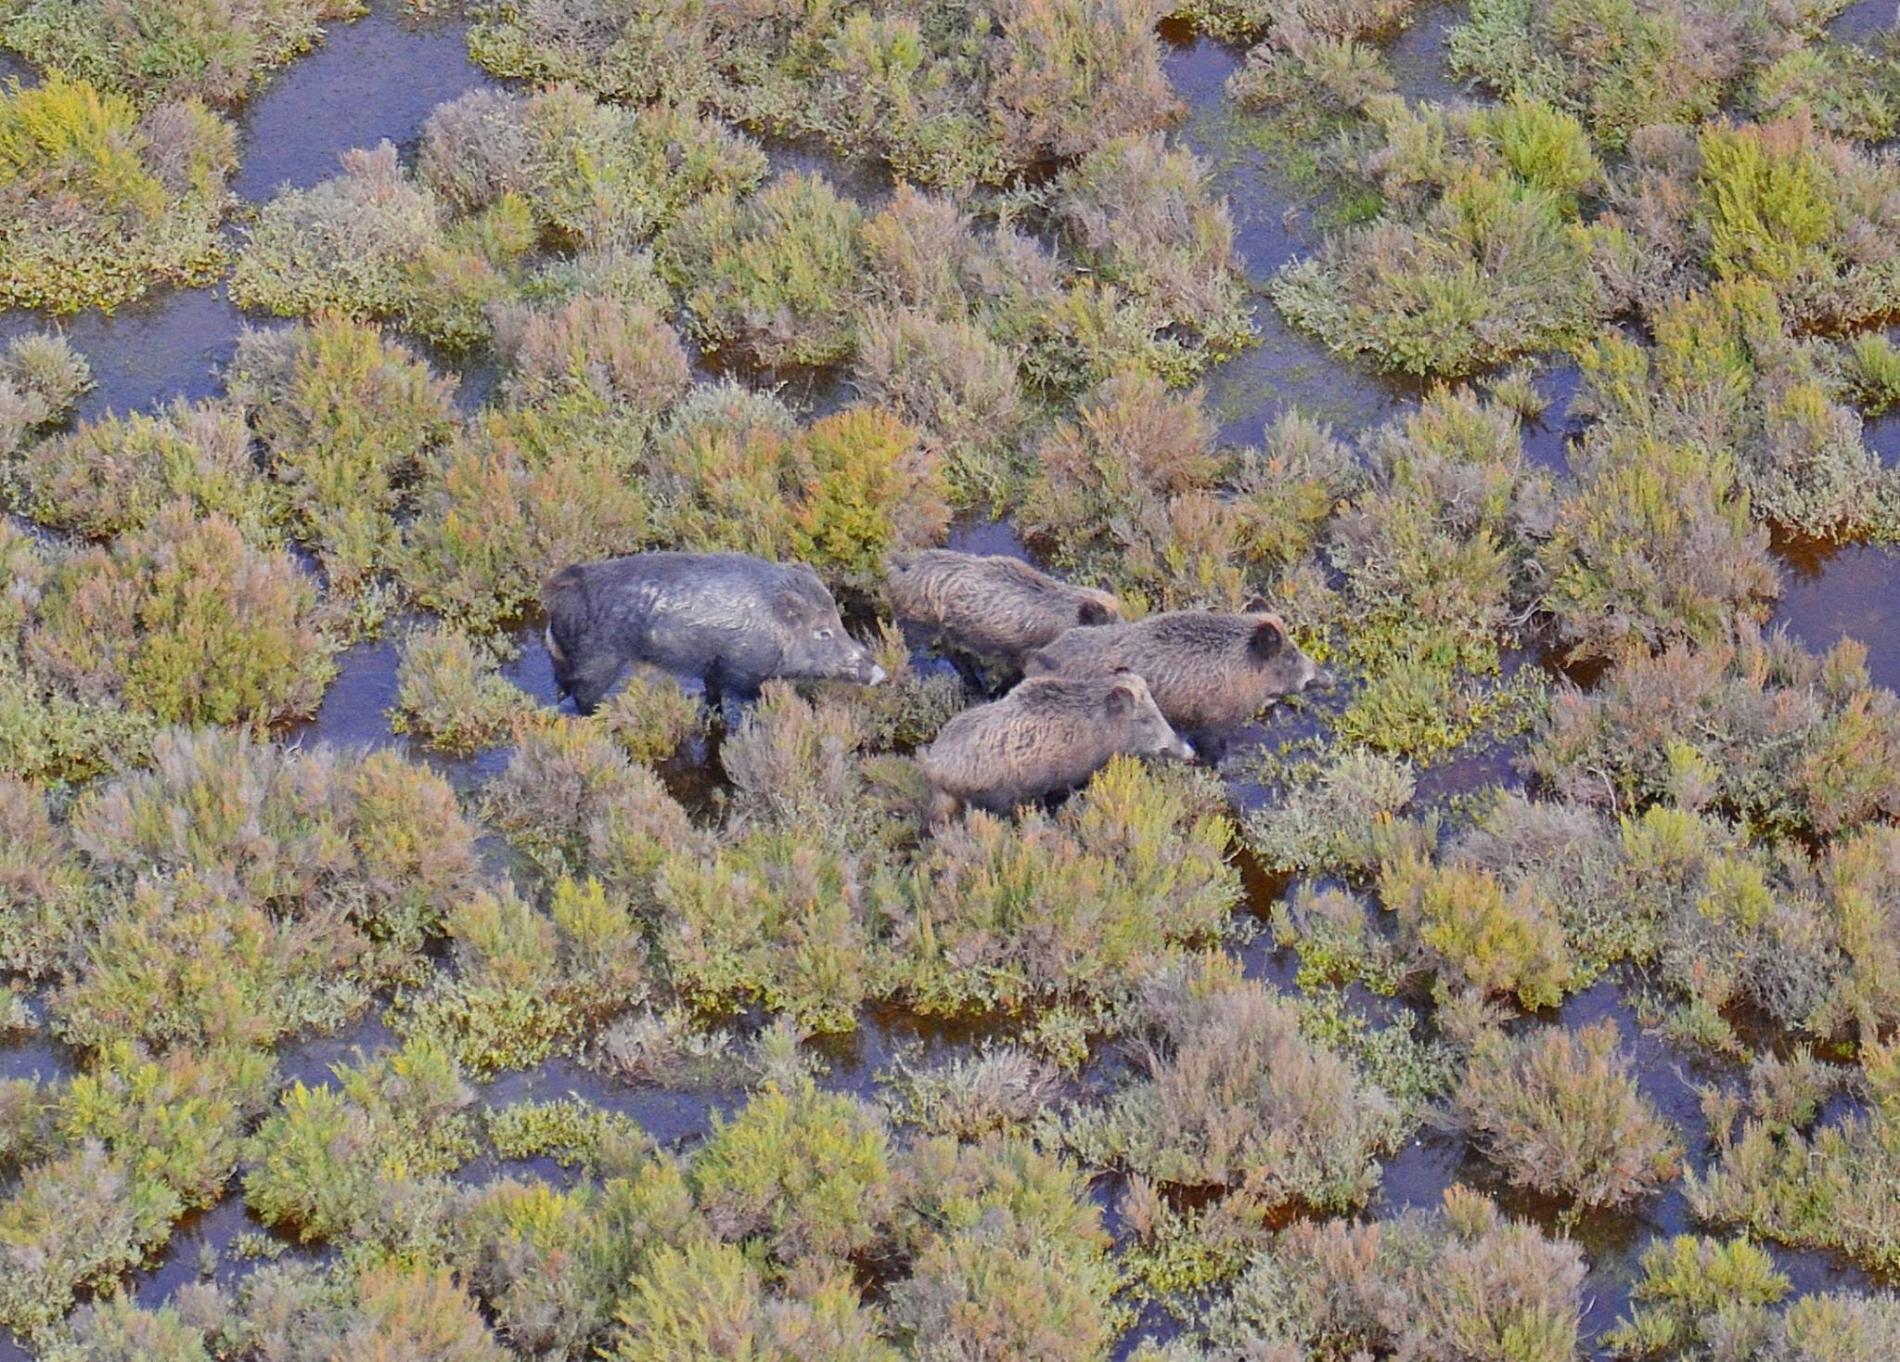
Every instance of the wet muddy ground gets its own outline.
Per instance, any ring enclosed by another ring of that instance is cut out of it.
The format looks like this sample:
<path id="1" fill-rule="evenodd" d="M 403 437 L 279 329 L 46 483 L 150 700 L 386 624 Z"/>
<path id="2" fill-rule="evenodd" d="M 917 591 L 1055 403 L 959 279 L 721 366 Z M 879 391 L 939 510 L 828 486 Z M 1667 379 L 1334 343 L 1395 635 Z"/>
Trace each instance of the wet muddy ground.
<path id="1" fill-rule="evenodd" d="M 279 74 L 239 112 L 242 160 L 234 188 L 254 205 L 285 185 L 306 186 L 333 174 L 341 151 L 387 139 L 409 153 L 431 108 L 488 79 L 468 60 L 458 22 L 416 22 L 384 3 L 366 19 L 336 27 L 318 50 Z M 1320 232 L 1275 149 L 1223 96 L 1223 83 L 1242 61 L 1238 48 L 1174 34 L 1167 69 L 1190 112 L 1181 137 L 1212 166 L 1215 188 L 1230 203 L 1248 276 L 1261 287 L 1284 262 L 1315 247 Z M 217 287 L 163 293 L 108 318 L 88 313 L 62 323 L 73 343 L 89 357 L 98 386 L 84 398 L 84 417 L 210 394 L 243 326 L 274 323 L 244 317 Z M 1625 1310 L 1639 1252 L 1650 1239 L 1690 1228 L 1679 1186 L 1641 1203 L 1635 1213 L 1562 1221 L 1557 1209 L 1503 1186 L 1459 1140 L 1425 1132 L 1389 1162 L 1371 1216 L 1435 1203 L 1458 1180 L 1482 1186 L 1512 1210 L 1578 1237 L 1591 1258 L 1585 1333 L 1593 1339 Z M 1348 367 L 1288 327 L 1262 296 L 1256 314 L 1262 344 L 1213 371 L 1205 386 L 1226 440 L 1252 443 L 1275 413 L 1296 404 L 1351 435 L 1388 419 L 1418 399 L 1418 388 Z M 1900 555 L 1885 547 L 1780 545 L 1784 590 L 1774 619 L 1815 649 L 1848 635 L 1864 641 L 1875 681 L 1900 687 Z M 351 647 L 316 717 L 293 735 L 304 741 L 399 746 L 469 788 L 506 764 L 501 750 L 462 762 L 440 759 L 391 732 L 386 714 L 395 694 L 396 647 L 389 638 Z M 567 1059 L 487 1084 L 481 1100 L 492 1105 L 575 1094 L 632 1116 L 660 1142 L 690 1141 L 744 1097 L 737 1086 L 681 1092 L 629 1088 Z M 1610 1016 L 1638 1059 L 1643 1090 L 1681 1129 L 1694 1167 L 1707 1162 L 1695 1060 L 1642 1029 L 1613 979 L 1572 998 L 1547 1024 L 1576 1026 Z M 874 1012 L 859 1032 L 826 1047 L 827 1083 L 867 1092 L 902 1052 L 934 1058 L 975 1044 L 975 1034 L 922 1027 L 906 1016 Z M 235 1195 L 180 1227 L 163 1262 L 137 1277 L 139 1299 L 154 1304 L 203 1272 L 229 1279 L 245 1269 L 225 1251 L 239 1234 L 263 1231 Z M 1464 93 L 1445 68 L 1445 36 L 1460 7 L 1433 6 L 1394 44 L 1392 64 L 1407 95 L 1444 99 Z M 394 1043 L 374 1013 L 351 1031 L 282 1047 L 279 1064 L 285 1080 L 323 1081 L 332 1064 Z M 1576 369 L 1558 366 L 1537 380 L 1552 403 L 1543 423 L 1525 433 L 1530 458 L 1561 471 Z M 875 199 L 889 181 L 804 147 L 773 146 L 775 168 L 819 168 L 852 192 Z M 1829 1255 L 1773 1251 L 1800 1291 L 1867 1284 L 1864 1275 Z M 70 1073 L 70 1059 L 44 1038 L 0 1047 L 0 1077 Z M 507 675 L 546 703 L 554 700 L 552 676 L 535 628 L 525 627 Z M 1440 785 L 1469 785 L 1512 778 L 1507 748 L 1434 775 Z M 1248 972 L 1292 987 L 1293 960 L 1263 936 L 1247 951 Z M 1893 0 L 1871 0 L 1844 13 L 1835 31 L 1855 36 L 1896 21 Z M 957 546 L 991 552 L 1021 551 L 1006 525 L 976 525 L 958 532 Z M 840 400 L 837 381 L 821 376 L 787 390 L 787 398 L 818 408 Z M 1900 414 L 1869 425 L 1868 439 L 1889 463 L 1900 461 Z M 0 340 L 45 323 L 41 316 L 0 313 Z M 671 773 L 677 791 L 708 790 L 716 777 L 687 769 Z M 1254 876 L 1254 913 L 1286 884 Z M 464 373 L 465 399 L 476 402 L 489 385 L 482 371 Z M 0 1362 L 29 1355 L 0 1336 Z M 1256 786 L 1235 790 L 1242 805 L 1264 797 Z M 0 57 L 0 77 L 31 74 Z M 468 1176 L 483 1180 L 499 1170 L 477 1164 Z"/>

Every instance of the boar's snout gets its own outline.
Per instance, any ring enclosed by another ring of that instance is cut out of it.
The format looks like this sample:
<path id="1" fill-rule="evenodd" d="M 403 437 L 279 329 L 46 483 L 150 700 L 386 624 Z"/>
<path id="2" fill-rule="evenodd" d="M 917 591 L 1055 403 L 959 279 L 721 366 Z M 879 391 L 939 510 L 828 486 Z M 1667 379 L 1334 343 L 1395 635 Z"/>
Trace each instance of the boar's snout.
<path id="1" fill-rule="evenodd" d="M 873 663 L 867 679 L 866 684 L 873 686 L 880 684 L 887 679 L 887 672 L 879 665 Z"/>
<path id="2" fill-rule="evenodd" d="M 1184 762 L 1193 762 L 1196 756 L 1196 751 L 1192 743 L 1185 739 L 1177 736 L 1173 755 L 1178 759 Z"/>

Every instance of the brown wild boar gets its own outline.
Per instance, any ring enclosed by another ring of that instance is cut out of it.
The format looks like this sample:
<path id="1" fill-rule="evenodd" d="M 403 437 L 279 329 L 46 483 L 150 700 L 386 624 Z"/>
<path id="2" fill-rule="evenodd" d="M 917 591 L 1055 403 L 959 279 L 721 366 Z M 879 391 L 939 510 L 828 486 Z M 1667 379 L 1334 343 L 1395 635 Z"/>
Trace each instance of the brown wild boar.
<path id="1" fill-rule="evenodd" d="M 1193 759 L 1193 750 L 1165 721 L 1142 678 L 1129 672 L 1097 677 L 1046 677 L 1022 682 L 1001 699 L 963 711 L 949 721 L 919 758 L 932 792 L 932 822 L 952 814 L 965 803 L 1002 813 L 1025 801 L 1076 787 L 1119 753 Z"/>
<path id="2" fill-rule="evenodd" d="M 986 666 L 1017 674 L 1027 652 L 1051 642 L 1072 627 L 1105 625 L 1121 619 L 1120 603 L 1110 593 L 1061 581 L 1018 559 L 999 555 L 976 555 L 947 550 L 930 550 L 892 557 L 887 564 L 886 594 L 898 619 L 933 631 L 937 645 Z"/>
<path id="3" fill-rule="evenodd" d="M 1072 630 L 1025 658 L 1025 675 L 1104 676 L 1125 668 L 1144 677 L 1162 714 L 1176 728 L 1211 746 L 1214 735 L 1249 721 L 1278 698 L 1315 686 L 1331 686 L 1331 674 L 1318 666 L 1291 641 L 1279 616 L 1269 613 L 1240 614 L 1184 611 L 1154 615 L 1135 622 Z"/>

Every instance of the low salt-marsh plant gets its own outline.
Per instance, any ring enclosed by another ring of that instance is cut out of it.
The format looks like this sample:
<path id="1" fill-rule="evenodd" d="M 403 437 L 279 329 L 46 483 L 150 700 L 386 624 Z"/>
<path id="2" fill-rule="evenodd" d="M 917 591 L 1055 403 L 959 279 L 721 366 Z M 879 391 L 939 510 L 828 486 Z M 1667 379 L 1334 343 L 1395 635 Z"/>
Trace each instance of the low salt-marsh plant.
<path id="1" fill-rule="evenodd" d="M 129 94 L 143 103 L 194 96 L 216 104 L 234 104 L 247 96 L 267 75 L 313 47 L 321 39 L 324 23 L 354 19 L 367 11 L 361 0 L 246 0 L 238 4 L 210 3 L 206 0 L 146 0 L 124 7 L 95 6 L 76 0 L 46 0 L 11 11 L 0 23 L 0 46 L 12 49 L 42 69 Z"/>
<path id="2" fill-rule="evenodd" d="M 695 1199 L 719 1237 L 732 1241 L 751 1241 L 784 1266 L 837 1264 L 868 1249 L 888 1232 L 896 1194 L 888 1135 L 879 1112 L 848 1094 L 823 1092 L 807 1079 L 785 1087 L 770 1082 L 728 1120 L 715 1119 L 714 1129 L 692 1161 L 689 1175 Z"/>
<path id="3" fill-rule="evenodd" d="M 463 755 L 503 741 L 513 723 L 531 707 L 530 697 L 499 674 L 500 660 L 489 646 L 446 625 L 414 630 L 403 642 L 397 672 L 397 696 L 390 718 L 392 732 L 411 733 L 437 750 Z"/>
<path id="4" fill-rule="evenodd" d="M 476 632 L 492 632 L 517 619 L 537 601 L 544 580 L 566 565 L 631 551 L 651 541 L 649 500 L 633 473 L 641 421 L 567 409 L 493 408 L 426 462 L 415 496 L 416 517 L 406 530 L 397 566 L 400 580 L 417 601 L 455 625 Z"/>
<path id="5" fill-rule="evenodd" d="M 1633 1308 L 1606 1340 L 1618 1356 L 1638 1358 L 1688 1358 L 1720 1355 L 1708 1350 L 1740 1344 L 1744 1356 L 1766 1349 L 1776 1327 L 1771 1308 L 1788 1294 L 1793 1286 L 1768 1252 L 1745 1238 L 1723 1241 L 1697 1236 L 1680 1235 L 1653 1243 L 1642 1255 L 1643 1276 L 1632 1291 Z"/>
<path id="6" fill-rule="evenodd" d="M 0 307 L 39 307 L 63 314 L 97 306 L 108 311 L 159 286 L 205 283 L 225 260 L 216 229 L 226 210 L 226 181 L 236 163 L 235 130 L 194 100 L 158 104 L 141 114 L 128 99 L 54 73 L 33 87 L 12 80 L 0 94 Z"/>
<path id="7" fill-rule="evenodd" d="M 480 213 L 456 222 L 441 199 L 402 171 L 393 145 L 385 141 L 376 148 L 344 152 L 342 174 L 309 188 L 286 190 L 263 206 L 236 263 L 231 283 L 232 298 L 244 306 L 288 317 L 332 310 L 357 318 L 390 320 L 449 346 L 470 346 L 488 338 L 487 306 L 515 296 L 522 259 L 535 243 L 536 229 L 528 204 L 518 196 L 505 195 Z"/>
<path id="8" fill-rule="evenodd" d="M 1254 341 L 1246 284 L 1233 243 L 1233 224 L 1227 209 L 1208 192 L 1205 167 L 1191 152 L 1169 147 L 1159 134 L 1108 141 L 1064 172 L 1052 187 L 1051 214 L 1057 229 L 1081 263 L 1095 277 L 1128 293 L 1153 313 L 1152 328 L 1192 347 L 1201 363 L 1226 357 Z"/>
<path id="9" fill-rule="evenodd" d="M 1317 890 L 1303 883 L 1291 896 L 1278 899 L 1271 908 L 1272 928 L 1277 945 L 1298 951 L 1300 958 L 1300 983 L 1309 988 L 1323 982 L 1358 981 L 1378 993 L 1393 994 L 1418 966 L 1381 928 L 1371 905 L 1358 896 L 1341 889 Z"/>
<path id="10" fill-rule="evenodd" d="M 1550 582 L 1543 601 L 1575 659 L 1609 658 L 1632 646 L 1654 648 L 1682 641 L 1714 644 L 1762 617 L 1780 590 L 1780 576 L 1767 552 L 1767 531 L 1752 523 L 1747 495 L 1729 452 L 1667 442 L 1607 425 L 1601 439 L 1587 439 L 1571 452 L 1580 481 L 1561 507 L 1550 539 L 1538 555 Z M 1681 553 L 1681 545 L 1692 542 L 1700 546 L 1694 554 Z"/>
<path id="11" fill-rule="evenodd" d="M 1531 1222 L 1507 1219 L 1488 1198 L 1458 1185 L 1446 1191 L 1441 1210 L 1408 1210 L 1390 1219 L 1356 1223 L 1339 1220 L 1296 1222 L 1255 1259 L 1228 1299 L 1213 1310 L 1208 1331 L 1223 1357 L 1397 1356 L 1444 1359 L 1490 1356 L 1520 1362 L 1570 1362 L 1579 1348 L 1585 1263 L 1581 1250 L 1570 1240 L 1548 1238 Z"/>
<path id="12" fill-rule="evenodd" d="M 453 1171 L 474 1153 L 471 1122 L 465 1111 L 473 1097 L 453 1060 L 438 1047 L 413 1041 L 403 1049 L 334 1068 L 335 1083 L 311 1087 L 296 1081 L 281 1095 L 278 1110 L 264 1121 L 250 1141 L 244 1183 L 246 1204 L 264 1221 L 306 1241 L 376 1237 L 383 1216 L 400 1213 L 403 1190 Z"/>
<path id="13" fill-rule="evenodd" d="M 880 406 L 852 405 L 798 429 L 780 402 L 729 383 L 702 386 L 675 410 L 641 465 L 659 508 L 659 539 L 691 548 L 739 550 L 770 558 L 794 558 L 862 591 L 875 590 L 888 551 L 940 543 L 950 520 L 949 496 L 940 460 L 898 416 Z"/>
<path id="14" fill-rule="evenodd" d="M 1377 861 L 1379 824 L 1402 812 L 1412 801 L 1417 781 L 1409 764 L 1391 756 L 1359 751 L 1343 751 L 1324 762 L 1298 767 L 1281 798 L 1250 813 L 1242 826 L 1249 844 L 1267 870 L 1285 873 L 1326 874 L 1363 873 Z"/>
<path id="15" fill-rule="evenodd" d="M 497 313 L 496 342 L 511 369 L 503 385 L 507 399 L 518 404 L 543 406 L 571 404 L 582 414 L 616 415 L 649 422 L 686 392 L 689 380 L 688 363 L 676 335 L 651 305 L 584 291 L 550 307 L 513 307 Z"/>
<path id="16" fill-rule="evenodd" d="M 783 1293 L 768 1289 L 758 1266 L 736 1245 L 700 1240 L 681 1247 L 659 1244 L 626 1284 L 615 1308 L 616 1325 L 601 1356 L 620 1362 L 671 1362 L 678 1358 L 731 1356 L 735 1345 L 756 1362 L 794 1362 L 820 1356 L 838 1362 L 898 1362 L 899 1353 L 879 1337 L 879 1313 L 864 1304 L 848 1274 L 807 1273 L 791 1277 Z"/>
<path id="17" fill-rule="evenodd" d="M 659 242 L 659 259 L 667 277 L 682 293 L 691 329 L 704 350 L 731 354 L 767 367 L 831 364 L 847 359 L 853 351 L 865 260 L 860 234 L 863 212 L 818 175 L 788 174 L 743 199 L 729 192 L 710 195 L 686 207 Z"/>
<path id="18" fill-rule="evenodd" d="M 0 969 L 30 978 L 51 976 L 77 954 L 94 914 L 93 895 L 64 827 L 52 822 L 43 791 L 25 780 L 9 776 L 0 781 L 0 897 Z"/>
<path id="19" fill-rule="evenodd" d="M 0 1198 L 0 1324 L 27 1338 L 45 1338 L 83 1291 L 112 1292 L 123 1275 L 140 1264 L 166 1237 L 183 1208 L 176 1195 L 161 1182 L 140 1177 L 96 1141 L 89 1141 L 67 1154 L 33 1166 Z"/>
<path id="20" fill-rule="evenodd" d="M 638 902 L 647 902 L 652 876 L 670 854 L 699 850 L 704 840 L 650 767 L 636 763 L 600 725 L 551 716 L 522 726 L 508 767 L 485 790 L 488 819 L 549 877 L 595 875 L 616 891 L 633 893 Z"/>
<path id="21" fill-rule="evenodd" d="M 245 331 L 224 380 L 229 397 L 247 409 L 263 446 L 280 513 L 296 536 L 316 549 L 332 591 L 355 591 L 391 562 L 398 540 L 397 520 L 410 509 L 410 490 L 426 457 L 449 439 L 455 428 L 452 380 L 436 376 L 424 361 L 368 324 L 328 313 L 291 328 Z"/>
<path id="22" fill-rule="evenodd" d="M 392 1014 L 398 1030 L 441 1046 L 472 1078 L 488 1078 L 501 1069 L 528 1069 L 570 1046 L 598 1022 L 638 1005 L 646 995 L 645 945 L 626 902 L 608 894 L 597 881 L 561 880 L 554 884 L 546 914 L 537 911 L 509 885 L 473 895 L 452 909 L 443 927 L 452 947 L 453 975 L 437 975 L 426 990 L 400 1001 Z"/>
<path id="23" fill-rule="evenodd" d="M 1486 994 L 1512 995 L 1526 1008 L 1554 1007 L 1576 983 L 1576 971 L 1555 906 L 1529 881 L 1509 889 L 1487 870 L 1456 857 L 1435 861 L 1415 846 L 1403 846 L 1390 851 L 1379 867 L 1377 886 L 1382 905 L 1397 916 L 1403 942 L 1438 973 L 1440 988 L 1472 987 Z"/>
<path id="24" fill-rule="evenodd" d="M 1265 1213 L 1294 1205 L 1339 1212 L 1362 1204 L 1377 1186 L 1380 1160 L 1405 1134 L 1405 1123 L 1393 1101 L 1340 1054 L 1305 1037 L 1298 1008 L 1257 982 L 1244 981 L 1225 957 L 1207 956 L 1199 964 L 1152 976 L 1140 1007 L 1153 1041 L 1143 1060 L 1145 1070 L 1099 1108 L 1078 1113 L 1065 1132 L 1069 1142 L 1089 1163 L 1118 1166 L 1168 1187 L 1224 1191 Z"/>
<path id="25" fill-rule="evenodd" d="M 587 1181 L 562 1191 L 544 1183 L 506 1179 L 466 1193 L 457 1214 L 458 1258 L 467 1265 L 467 1283 L 474 1294 L 492 1310 L 497 1335 L 520 1354 L 555 1361 L 588 1357 L 604 1338 L 615 1296 L 631 1273 L 633 1253 L 610 1230 L 615 1201 Z"/>
<path id="26" fill-rule="evenodd" d="M 626 242 L 647 237 L 669 224 L 688 203 L 711 192 L 743 193 L 757 186 L 765 177 L 766 157 L 754 143 L 715 121 L 667 104 L 636 106 L 601 103 L 573 85 L 558 85 L 523 94 L 483 87 L 435 108 L 424 126 L 418 158 L 419 177 L 460 212 L 478 212 L 513 194 L 527 203 L 544 230 L 572 243 Z"/>
<path id="27" fill-rule="evenodd" d="M 303 923 L 323 924 L 316 943 L 326 949 L 340 942 L 339 919 L 353 921 L 363 939 L 348 948 L 355 967 L 382 983 L 410 969 L 425 937 L 435 932 L 447 910 L 478 884 L 474 825 L 463 813 L 444 778 L 389 751 L 342 754 L 326 747 L 292 751 L 226 729 L 160 733 L 153 745 L 150 767 L 88 792 L 72 813 L 72 837 L 94 872 L 113 886 L 130 889 L 140 880 L 190 874 L 234 902 L 264 905 L 293 933 Z"/>
<path id="28" fill-rule="evenodd" d="M 1131 758 L 1117 758 L 1054 816 L 1028 810 L 1013 823 L 978 811 L 938 831 L 904 878 L 892 949 L 898 994 L 924 1011 L 948 1013 L 1070 1005 L 1099 1008 L 1131 993 L 1140 980 L 1187 945 L 1217 940 L 1240 898 L 1239 875 L 1225 857 L 1234 831 L 1204 777 L 1175 770 L 1154 770 Z"/>
<path id="29" fill-rule="evenodd" d="M 189 403 L 180 399 L 154 413 L 104 417 L 30 446 L 17 463 L 12 476 L 20 509 L 43 525 L 98 540 L 145 528 L 172 502 L 183 502 L 199 515 L 222 515 L 238 526 L 252 543 L 268 543 L 268 488 L 256 474 L 243 410 L 228 402 Z"/>
<path id="30" fill-rule="evenodd" d="M 1058 1074 L 1047 1061 L 1015 1045 L 1000 1045 L 926 1069 L 913 1068 L 900 1059 L 894 1082 L 886 1086 L 884 1097 L 896 1121 L 929 1134 L 972 1140 L 993 1132 L 1019 1130 L 1033 1122 L 1051 1104 L 1059 1091 Z"/>
<path id="31" fill-rule="evenodd" d="M 1576 1032 L 1554 1026 L 1516 1040 L 1491 1030 L 1476 1038 L 1469 1064 L 1452 1098 L 1452 1120 L 1467 1132 L 1513 1183 L 1591 1207 L 1616 1205 L 1649 1192 L 1675 1173 L 1681 1150 L 1672 1128 L 1637 1088 L 1627 1057 L 1619 1052 L 1615 1023 L 1606 1021 Z"/>
<path id="32" fill-rule="evenodd" d="M 1540 781 L 1568 800 L 1610 808 L 1670 801 L 1686 808 L 1717 811 L 1775 838 L 1826 836 L 1900 810 L 1900 710 L 1891 692 L 1872 686 L 1862 645 L 1846 639 L 1818 657 L 1787 636 L 1745 634 L 1735 642 L 1702 649 L 1676 646 L 1656 655 L 1630 654 L 1588 693 L 1566 689 L 1554 697 L 1548 718 L 1537 728 L 1526 763 Z"/>
<path id="33" fill-rule="evenodd" d="M 28 660 L 84 700 L 118 699 L 167 723 L 237 723 L 258 728 L 313 711 L 335 671 L 332 644 L 318 627 L 316 586 L 288 553 L 247 544 L 240 526 L 219 513 L 200 519 L 189 502 L 175 501 L 162 508 L 147 527 L 68 557 L 51 572 L 25 647 Z"/>
<path id="34" fill-rule="evenodd" d="M 81 395 L 93 386 L 90 363 L 61 336 L 50 331 L 16 336 L 0 353 L 0 460 L 10 459 L 23 448 L 29 438 L 66 418 Z"/>

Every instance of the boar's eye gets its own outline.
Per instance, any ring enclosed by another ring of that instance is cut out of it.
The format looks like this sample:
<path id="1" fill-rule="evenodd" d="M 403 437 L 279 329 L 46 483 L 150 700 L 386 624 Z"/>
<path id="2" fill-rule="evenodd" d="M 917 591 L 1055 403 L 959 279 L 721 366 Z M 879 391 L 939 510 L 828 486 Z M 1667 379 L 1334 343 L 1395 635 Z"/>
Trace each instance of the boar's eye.
<path id="1" fill-rule="evenodd" d="M 824 641 L 828 641 L 834 637 L 834 630 L 829 627 L 822 627 L 814 631 L 814 637 L 819 640 Z"/>

